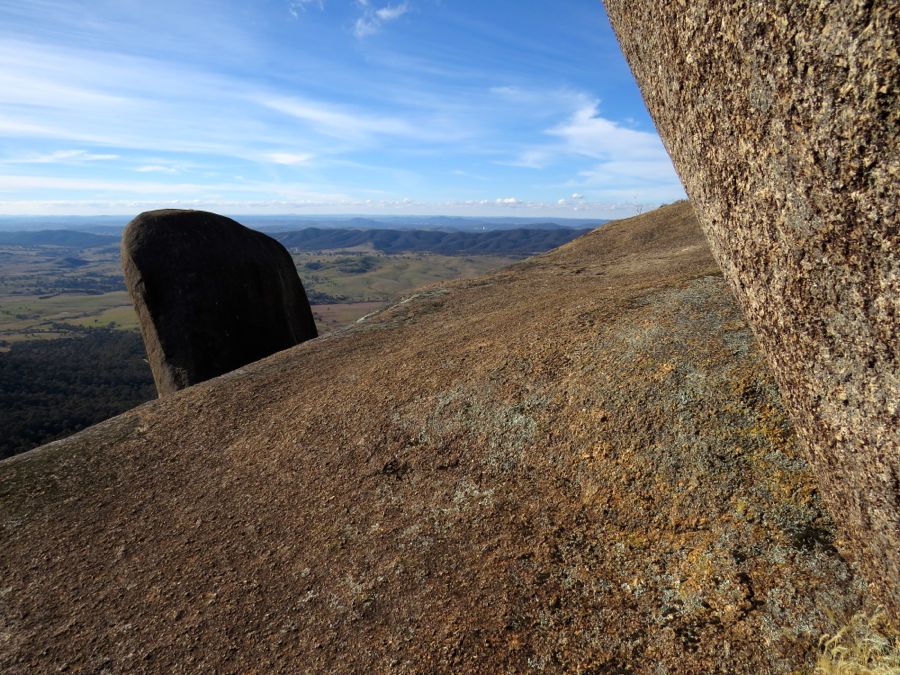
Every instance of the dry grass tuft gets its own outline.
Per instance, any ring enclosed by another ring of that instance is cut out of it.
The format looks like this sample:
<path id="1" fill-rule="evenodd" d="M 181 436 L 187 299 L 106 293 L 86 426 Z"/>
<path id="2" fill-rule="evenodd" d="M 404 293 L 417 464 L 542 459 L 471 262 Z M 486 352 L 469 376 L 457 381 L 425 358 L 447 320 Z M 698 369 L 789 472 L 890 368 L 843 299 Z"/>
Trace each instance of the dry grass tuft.
<path id="1" fill-rule="evenodd" d="M 896 636 L 891 637 L 884 611 L 879 608 L 871 617 L 861 612 L 854 615 L 847 624 L 832 636 L 823 636 L 820 642 L 821 652 L 814 673 L 825 675 L 900 675 L 900 639 Z"/>

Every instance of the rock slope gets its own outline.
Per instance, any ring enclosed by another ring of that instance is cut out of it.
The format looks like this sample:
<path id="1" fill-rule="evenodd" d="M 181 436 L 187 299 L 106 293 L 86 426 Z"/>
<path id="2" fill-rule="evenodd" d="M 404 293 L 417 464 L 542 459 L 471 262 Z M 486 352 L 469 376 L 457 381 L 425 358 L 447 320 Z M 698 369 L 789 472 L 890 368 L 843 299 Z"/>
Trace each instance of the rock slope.
<path id="1" fill-rule="evenodd" d="M 604 0 L 625 53 L 720 264 L 761 343 L 805 443 L 826 501 L 846 534 L 850 551 L 861 563 L 896 621 L 900 621 L 900 229 L 897 218 L 900 201 L 900 8 L 895 0 L 865 2 L 710 0 Z"/>
<path id="2" fill-rule="evenodd" d="M 819 637 L 861 606 L 863 586 L 837 551 L 835 537 L 772 378 L 685 202 L 634 219 L 612 223 L 563 247 L 485 277 L 427 288 L 364 322 L 156 401 L 60 442 L 0 463 L 0 670 L 39 673 L 59 669 L 119 672 L 506 672 L 575 670 L 601 672 L 785 672 L 809 666 Z"/>

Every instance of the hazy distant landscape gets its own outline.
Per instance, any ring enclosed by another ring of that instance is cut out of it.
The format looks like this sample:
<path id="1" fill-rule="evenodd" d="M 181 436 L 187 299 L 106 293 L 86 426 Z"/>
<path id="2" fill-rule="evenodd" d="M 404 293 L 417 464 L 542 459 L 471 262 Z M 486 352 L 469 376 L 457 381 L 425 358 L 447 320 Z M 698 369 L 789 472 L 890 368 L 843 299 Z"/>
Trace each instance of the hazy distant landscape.
<path id="1" fill-rule="evenodd" d="M 256 215 L 232 216 L 239 222 L 251 228 L 266 232 L 294 231 L 309 228 L 369 230 L 374 229 L 407 230 L 425 230 L 451 232 L 458 231 L 492 231 L 514 229 L 574 229 L 593 228 L 607 220 L 596 218 L 567 218 L 428 216 L 380 216 L 376 217 L 331 215 L 307 216 Z M 85 233 L 119 236 L 130 218 L 125 216 L 95 216 L 0 216 L 0 233 L 64 230 Z"/>
<path id="2" fill-rule="evenodd" d="M 0 427 L 6 431 L 0 443 L 0 458 L 75 432 L 156 396 L 130 298 L 125 289 L 119 261 L 119 226 L 106 219 L 32 219 L 0 221 L 0 272 Z M 472 277 L 561 245 L 587 231 L 544 221 L 530 225 L 522 219 L 419 218 L 420 228 L 401 227 L 413 223 L 408 219 L 325 219 L 334 227 L 319 227 L 276 231 L 304 221 L 271 217 L 258 220 L 289 249 L 309 297 L 320 334 L 331 332 L 387 305 L 422 285 L 449 279 Z M 391 230 L 384 226 L 398 223 L 402 226 Z"/>

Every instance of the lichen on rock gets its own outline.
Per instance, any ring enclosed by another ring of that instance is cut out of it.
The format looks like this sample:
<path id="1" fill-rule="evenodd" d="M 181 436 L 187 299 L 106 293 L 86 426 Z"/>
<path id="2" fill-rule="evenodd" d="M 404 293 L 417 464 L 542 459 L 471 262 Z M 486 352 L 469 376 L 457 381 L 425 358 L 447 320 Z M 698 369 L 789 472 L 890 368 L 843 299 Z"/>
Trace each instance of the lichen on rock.
<path id="1" fill-rule="evenodd" d="M 900 13 L 894 0 L 869 2 L 708 0 L 605 0 L 607 11 L 651 113 L 694 206 L 714 254 L 759 339 L 805 445 L 828 506 L 846 536 L 847 549 L 860 564 L 895 619 L 900 617 L 900 316 L 900 232 L 897 209 L 900 204 L 900 59 L 897 54 Z"/>

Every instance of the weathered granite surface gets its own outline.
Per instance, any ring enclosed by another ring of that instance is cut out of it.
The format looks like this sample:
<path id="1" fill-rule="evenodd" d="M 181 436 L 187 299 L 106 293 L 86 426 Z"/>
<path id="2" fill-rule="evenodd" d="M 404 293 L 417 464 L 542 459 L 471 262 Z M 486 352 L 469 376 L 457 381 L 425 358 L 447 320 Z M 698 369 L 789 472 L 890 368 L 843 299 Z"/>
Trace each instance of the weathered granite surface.
<path id="1" fill-rule="evenodd" d="M 280 243 L 229 218 L 202 211 L 184 210 L 159 210 L 140 214 L 128 224 L 122 240 L 122 262 L 126 283 L 137 312 L 157 390 L 161 396 L 230 371 L 317 336 L 316 328 L 308 300 L 289 253 Z"/>
<path id="2" fill-rule="evenodd" d="M 898 336 L 900 273 L 897 209 L 900 198 L 900 111 L 897 96 L 900 68 L 897 39 L 900 8 L 895 0 L 802 2 L 731 0 L 604 0 L 611 22 L 718 260 L 760 340 L 805 443 L 825 499 L 847 538 L 846 544 L 895 618 L 900 614 L 900 486 Z"/>
<path id="3" fill-rule="evenodd" d="M 559 249 L 475 279 L 434 284 L 352 326 L 143 406 L 72 437 L 0 463 L 0 673 L 454 673 L 811 673 L 822 634 L 831 634 L 866 601 L 865 586 L 834 546 L 834 531 L 766 363 L 706 244 L 689 204 L 682 203 L 605 226 Z"/>

